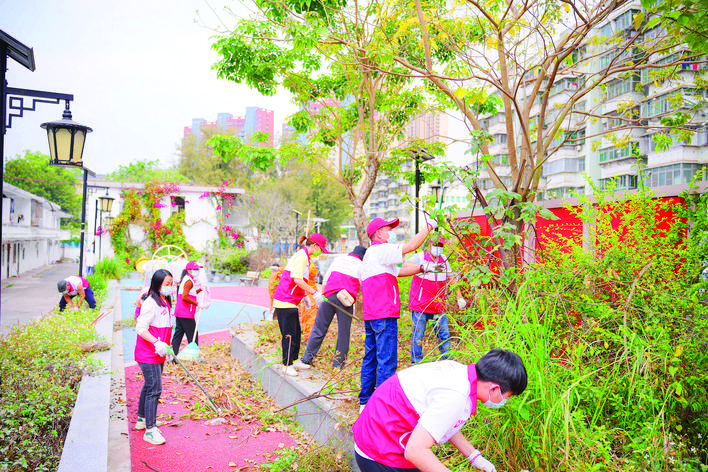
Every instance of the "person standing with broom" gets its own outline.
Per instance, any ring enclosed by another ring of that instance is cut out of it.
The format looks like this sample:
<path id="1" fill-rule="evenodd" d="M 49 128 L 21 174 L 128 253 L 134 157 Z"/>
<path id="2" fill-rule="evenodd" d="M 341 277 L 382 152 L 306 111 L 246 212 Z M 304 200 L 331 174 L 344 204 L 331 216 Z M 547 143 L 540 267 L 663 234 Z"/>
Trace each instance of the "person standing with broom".
<path id="1" fill-rule="evenodd" d="M 148 296 L 142 304 L 139 316 L 136 321 L 137 338 L 134 353 L 134 357 L 142 372 L 144 379 L 144 384 L 141 390 L 138 407 L 138 417 L 135 426 L 135 430 L 146 430 L 143 439 L 147 442 L 157 445 L 164 444 L 165 440 L 157 426 L 157 408 L 162 391 L 162 374 L 172 332 L 171 297 L 173 280 L 172 274 L 164 269 L 159 269 L 152 276 Z"/>
<path id="2" fill-rule="evenodd" d="M 196 312 L 199 307 L 197 296 L 202 290 L 201 284 L 198 280 L 200 265 L 195 261 L 189 261 L 183 271 L 179 287 L 177 293 L 177 297 L 175 307 L 175 328 L 171 344 L 175 357 L 178 353 L 184 335 L 186 334 L 187 342 L 198 344 L 198 333 L 195 333 L 196 324 L 195 319 Z"/>
<path id="3" fill-rule="evenodd" d="M 318 307 L 324 299 L 321 293 L 307 283 L 309 276 L 310 258 L 318 255 L 322 252 L 328 253 L 326 249 L 327 239 L 320 233 L 313 233 L 309 236 L 301 236 L 300 241 L 301 247 L 287 263 L 274 295 L 274 315 L 277 319 L 282 338 L 281 344 L 282 350 L 283 372 L 289 376 L 297 376 L 300 369 L 310 369 L 309 365 L 305 364 L 298 359 L 301 341 L 301 327 L 299 319 L 298 305 L 303 299 L 306 307 L 310 302 L 307 294 L 312 295 Z"/>

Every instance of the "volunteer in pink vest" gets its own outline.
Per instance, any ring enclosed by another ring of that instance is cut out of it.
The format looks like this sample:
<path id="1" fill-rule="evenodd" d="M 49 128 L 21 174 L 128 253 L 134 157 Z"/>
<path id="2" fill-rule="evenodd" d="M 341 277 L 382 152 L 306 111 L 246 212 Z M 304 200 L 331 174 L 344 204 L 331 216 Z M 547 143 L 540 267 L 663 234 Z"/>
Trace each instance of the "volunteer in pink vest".
<path id="1" fill-rule="evenodd" d="M 500 349 L 492 349 L 475 364 L 466 365 L 450 360 L 420 364 L 400 371 L 377 388 L 352 428 L 355 445 L 355 458 L 361 472 L 449 471 L 431 450 L 435 444 L 451 443 L 477 469 L 487 472 L 496 472 L 495 466 L 488 460 L 466 439 L 461 430 L 470 417 L 476 414 L 478 401 L 488 408 L 501 408 L 512 395 L 520 395 L 527 387 L 527 373 L 521 357 L 514 353 Z"/>
<path id="2" fill-rule="evenodd" d="M 356 246 L 351 253 L 346 256 L 341 256 L 334 260 L 323 281 L 323 295 L 326 302 L 319 307 L 311 334 L 305 352 L 302 357 L 302 363 L 309 365 L 317 354 L 335 314 L 337 318 L 338 331 L 335 356 L 332 364 L 333 368 L 343 368 L 349 349 L 351 324 L 353 316 L 354 304 L 360 289 L 360 267 L 367 249 L 363 246 Z"/>
<path id="3" fill-rule="evenodd" d="M 432 320 L 439 342 L 439 351 L 443 358 L 448 358 L 447 354 L 450 350 L 450 337 L 447 316 L 447 300 L 446 291 L 448 284 L 453 284 L 456 278 L 452 272 L 449 261 L 443 254 L 443 248 L 446 242 L 444 238 L 440 237 L 434 240 L 430 249 L 415 254 L 409 260 L 412 264 L 423 265 L 423 272 L 413 276 L 411 286 L 408 306 L 412 313 L 413 327 L 411 349 L 411 362 L 415 364 L 421 362 L 423 358 L 422 340 L 425 334 L 427 322 Z M 466 303 L 458 289 L 457 294 L 457 304 L 460 309 L 464 308 Z"/>
<path id="4" fill-rule="evenodd" d="M 134 357 L 142 372 L 144 379 L 144 384 L 140 394 L 138 408 L 138 417 L 135 426 L 135 430 L 146 430 L 143 439 L 147 442 L 157 445 L 165 443 L 165 439 L 157 427 L 157 409 L 162 390 L 162 374 L 172 332 L 173 318 L 171 312 L 172 303 L 171 299 L 173 279 L 172 274 L 164 269 L 158 269 L 152 276 L 147 298 L 143 302 L 136 323 L 137 340 L 134 353 Z"/>
<path id="5" fill-rule="evenodd" d="M 274 314 L 277 318 L 282 338 L 281 344 L 282 352 L 283 372 L 290 376 L 298 376 L 298 369 L 310 369 L 309 365 L 305 364 L 298 359 L 301 341 L 301 327 L 299 319 L 298 304 L 302 301 L 309 305 L 310 301 L 306 294 L 312 295 L 318 307 L 324 300 L 321 294 L 305 282 L 309 279 L 310 257 L 317 256 L 322 252 L 329 253 L 326 249 L 327 239 L 319 233 L 313 233 L 307 237 L 303 235 L 300 239 L 301 249 L 296 252 L 288 262 L 280 279 L 273 298 Z"/>
<path id="6" fill-rule="evenodd" d="M 364 257 L 361 270 L 363 318 L 365 327 L 365 350 L 361 372 L 361 390 L 359 395 L 360 409 L 367 403 L 375 389 L 396 372 L 397 364 L 397 353 L 398 319 L 400 315 L 401 305 L 397 277 L 411 276 L 421 271 L 421 266 L 404 261 L 404 255 L 414 251 L 420 247 L 437 224 L 433 219 L 428 220 L 424 228 L 407 242 L 399 244 L 395 244 L 395 234 L 391 231 L 400 224 L 398 219 L 387 221 L 376 217 L 367 227 L 367 233 L 372 242 Z"/>
<path id="7" fill-rule="evenodd" d="M 70 276 L 65 279 L 58 281 L 57 286 L 58 290 L 62 295 L 59 302 L 59 310 L 63 311 L 68 304 L 72 309 L 79 309 L 85 299 L 91 309 L 96 309 L 96 304 L 94 294 L 88 282 L 85 278 L 77 276 Z M 78 301 L 74 300 L 78 295 Z"/>
<path id="8" fill-rule="evenodd" d="M 201 292 L 202 288 L 198 278 L 200 266 L 196 261 L 189 261 L 184 269 L 177 293 L 175 308 L 175 329 L 172 338 L 172 347 L 174 355 L 178 354 L 181 342 L 185 334 L 188 343 L 194 342 L 198 345 L 198 332 L 195 336 L 195 330 L 196 326 L 195 315 L 198 307 L 197 294 Z"/>

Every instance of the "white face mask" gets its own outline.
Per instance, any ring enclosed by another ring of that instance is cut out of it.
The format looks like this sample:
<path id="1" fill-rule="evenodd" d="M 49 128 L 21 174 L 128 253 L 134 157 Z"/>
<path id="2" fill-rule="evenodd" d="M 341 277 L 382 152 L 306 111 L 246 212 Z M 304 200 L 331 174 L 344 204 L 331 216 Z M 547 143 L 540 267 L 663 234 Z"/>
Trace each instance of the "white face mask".
<path id="1" fill-rule="evenodd" d="M 397 240 L 397 237 L 395 233 L 394 232 L 390 232 L 389 234 L 388 243 L 391 244 L 395 244 Z"/>
<path id="2" fill-rule="evenodd" d="M 489 391 L 489 397 L 488 401 L 483 402 L 483 405 L 489 408 L 497 409 L 502 407 L 507 401 L 509 399 L 503 398 L 502 397 L 502 401 L 498 402 L 493 402 L 491 399 L 491 392 L 494 387 L 491 387 Z"/>
<path id="3" fill-rule="evenodd" d="M 172 293 L 172 287 L 168 286 L 166 287 L 162 287 L 160 292 L 161 294 L 162 295 L 166 297 L 171 295 Z"/>
<path id="4" fill-rule="evenodd" d="M 431 254 L 435 257 L 437 257 L 441 256 L 443 252 L 443 248 L 438 246 L 433 246 L 430 250 Z"/>

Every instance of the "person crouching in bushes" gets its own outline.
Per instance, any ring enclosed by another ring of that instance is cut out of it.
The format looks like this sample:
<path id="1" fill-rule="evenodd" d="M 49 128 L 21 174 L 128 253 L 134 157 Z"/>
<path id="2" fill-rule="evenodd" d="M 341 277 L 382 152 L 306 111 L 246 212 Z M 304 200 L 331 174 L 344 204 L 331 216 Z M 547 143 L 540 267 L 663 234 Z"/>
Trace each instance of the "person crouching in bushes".
<path id="1" fill-rule="evenodd" d="M 58 290 L 62 295 L 59 302 L 59 310 L 63 311 L 68 304 L 72 309 L 80 309 L 85 299 L 91 309 L 96 309 L 96 304 L 94 294 L 89 283 L 85 278 L 77 276 L 70 276 L 62 280 L 58 281 L 57 286 Z M 78 295 L 78 301 L 74 300 Z"/>
<path id="2" fill-rule="evenodd" d="M 274 296 L 274 315 L 277 319 L 282 338 L 281 342 L 282 352 L 283 372 L 288 376 L 298 376 L 298 369 L 310 369 L 309 365 L 303 363 L 298 359 L 301 341 L 301 327 L 299 319 L 298 304 L 303 301 L 307 309 L 310 302 L 307 293 L 313 296 L 318 307 L 324 301 L 323 296 L 315 289 L 308 285 L 310 262 L 310 258 L 318 256 L 323 250 L 326 254 L 326 238 L 318 233 L 313 233 L 308 237 L 304 236 L 300 238 L 301 249 L 296 252 L 288 262 L 282 275 Z"/>
<path id="3" fill-rule="evenodd" d="M 512 352 L 493 348 L 474 364 L 466 365 L 450 360 L 419 364 L 400 371 L 380 385 L 374 392 L 352 428 L 355 445 L 355 458 L 361 472 L 449 471 L 431 450 L 435 444 L 451 443 L 477 469 L 487 472 L 496 472 L 496 468 L 466 439 L 461 430 L 470 417 L 476 414 L 478 401 L 488 408 L 501 408 L 512 395 L 520 395 L 527 387 L 527 372 L 520 356 Z"/>
<path id="4" fill-rule="evenodd" d="M 177 293 L 177 297 L 175 305 L 175 328 L 172 339 L 172 349 L 175 356 L 178 354 L 181 342 L 185 334 L 186 334 L 188 344 L 192 342 L 198 344 L 198 332 L 195 336 L 195 329 L 196 325 L 195 318 L 196 311 L 199 306 L 197 296 L 202 290 L 201 284 L 198 280 L 200 265 L 194 261 L 189 261 L 184 269 Z"/>
<path id="5" fill-rule="evenodd" d="M 144 383 L 140 395 L 138 407 L 138 418 L 135 426 L 135 430 L 146 430 L 143 439 L 147 442 L 157 445 L 165 443 L 165 439 L 157 427 L 157 407 L 162 391 L 162 374 L 172 332 L 173 321 L 171 311 L 172 303 L 171 298 L 173 279 L 172 274 L 164 269 L 159 269 L 152 276 L 148 296 L 142 304 L 136 323 L 137 340 L 134 353 L 134 357 L 142 372 L 144 379 Z"/>

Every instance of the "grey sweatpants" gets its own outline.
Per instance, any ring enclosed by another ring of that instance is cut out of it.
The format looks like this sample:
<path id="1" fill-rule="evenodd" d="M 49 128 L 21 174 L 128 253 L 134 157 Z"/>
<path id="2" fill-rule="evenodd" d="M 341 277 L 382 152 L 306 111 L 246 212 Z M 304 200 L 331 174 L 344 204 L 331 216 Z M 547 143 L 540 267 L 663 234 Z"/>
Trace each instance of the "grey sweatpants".
<path id="1" fill-rule="evenodd" d="M 302 357 L 302 362 L 310 364 L 312 360 L 317 354 L 335 314 L 338 316 L 338 330 L 335 356 L 332 365 L 336 368 L 342 368 L 347 357 L 349 349 L 350 335 L 351 325 L 354 305 L 345 308 L 339 301 L 335 295 L 333 295 L 322 303 L 318 309 L 313 327 L 308 342 L 305 352 Z"/>

